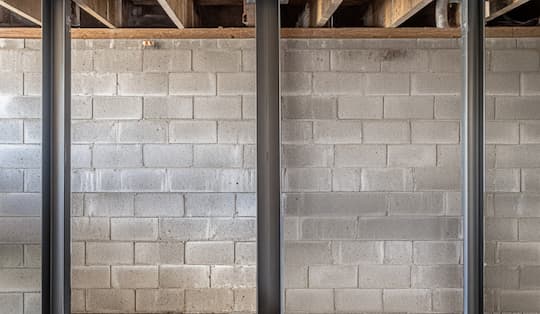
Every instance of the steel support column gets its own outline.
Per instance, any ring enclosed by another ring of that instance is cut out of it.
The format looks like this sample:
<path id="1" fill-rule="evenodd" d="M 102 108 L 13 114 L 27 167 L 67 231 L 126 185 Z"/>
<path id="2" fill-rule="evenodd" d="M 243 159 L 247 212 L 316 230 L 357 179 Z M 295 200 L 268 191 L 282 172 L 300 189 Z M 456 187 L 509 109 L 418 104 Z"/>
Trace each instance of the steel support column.
<path id="1" fill-rule="evenodd" d="M 462 126 L 462 152 L 463 158 L 462 171 L 462 189 L 464 232 L 464 314 L 483 314 L 483 284 L 484 220 L 483 213 L 484 191 L 484 108 L 485 86 L 484 79 L 485 75 L 484 56 L 484 1 L 476 0 L 469 0 L 464 2 L 463 9 L 463 53 L 464 75 L 463 98 L 464 104 Z"/>
<path id="2" fill-rule="evenodd" d="M 280 204 L 280 61 L 279 50 L 280 33 L 279 0 L 257 0 L 256 5 L 257 102 L 257 310 L 258 314 L 281 314 L 282 305 L 281 268 L 282 268 L 281 237 L 282 222 Z"/>
<path id="3" fill-rule="evenodd" d="M 71 51 L 70 42 L 70 22 L 71 0 L 42 0 L 42 58 L 43 63 L 42 90 L 42 117 L 43 121 L 42 150 L 42 281 L 42 314 L 70 314 L 71 277 L 70 272 L 70 129 L 71 118 L 70 111 L 71 94 L 70 89 L 70 55 Z"/>

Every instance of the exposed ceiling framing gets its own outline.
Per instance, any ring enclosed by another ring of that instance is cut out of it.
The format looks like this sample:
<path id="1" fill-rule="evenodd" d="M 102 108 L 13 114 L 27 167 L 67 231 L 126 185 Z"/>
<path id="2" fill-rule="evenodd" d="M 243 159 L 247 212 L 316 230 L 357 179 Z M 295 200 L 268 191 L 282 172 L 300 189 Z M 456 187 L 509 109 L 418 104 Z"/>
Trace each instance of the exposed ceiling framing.
<path id="1" fill-rule="evenodd" d="M 255 0 L 74 0 L 74 27 L 89 28 L 101 27 L 112 28 L 183 28 L 251 27 L 255 26 Z M 457 27 L 460 21 L 456 3 L 464 0 L 282 0 L 281 19 L 283 27 L 314 28 L 369 27 L 395 28 L 400 27 L 435 27 L 435 8 L 445 8 L 450 1 L 449 19 L 454 23 L 439 24 L 439 27 Z M 539 25 L 540 0 L 488 0 L 486 20 L 492 26 L 526 26 Z M 25 23 L 13 18 L 0 21 L 0 27 L 17 27 L 41 24 L 40 0 L 0 0 L 0 10 L 8 10 L 14 16 L 20 17 Z"/>

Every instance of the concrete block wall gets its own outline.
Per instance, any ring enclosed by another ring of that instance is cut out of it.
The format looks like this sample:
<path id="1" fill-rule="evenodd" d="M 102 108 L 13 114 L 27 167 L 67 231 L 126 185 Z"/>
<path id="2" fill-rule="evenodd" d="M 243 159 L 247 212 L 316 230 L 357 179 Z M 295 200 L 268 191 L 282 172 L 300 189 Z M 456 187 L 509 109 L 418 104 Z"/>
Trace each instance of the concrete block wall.
<path id="1" fill-rule="evenodd" d="M 82 313 L 254 312 L 255 308 L 255 227 L 255 69 L 254 40 L 157 40 L 157 49 L 142 49 L 140 40 L 75 40 L 73 54 L 73 244 L 73 312 Z M 312 40 L 283 40 L 282 158 L 285 223 L 285 264 L 286 310 L 290 313 L 344 313 L 377 312 L 447 313 L 461 311 L 462 240 L 459 186 L 460 53 L 458 40 Z M 486 284 L 486 307 L 488 312 L 540 312 L 540 222 L 540 187 L 538 155 L 540 108 L 540 41 L 536 39 L 488 39 L 487 155 Z M 40 84 L 39 41 L 1 40 L 0 45 L 0 255 L 0 304 L 11 314 L 30 314 L 39 312 L 40 214 Z"/>

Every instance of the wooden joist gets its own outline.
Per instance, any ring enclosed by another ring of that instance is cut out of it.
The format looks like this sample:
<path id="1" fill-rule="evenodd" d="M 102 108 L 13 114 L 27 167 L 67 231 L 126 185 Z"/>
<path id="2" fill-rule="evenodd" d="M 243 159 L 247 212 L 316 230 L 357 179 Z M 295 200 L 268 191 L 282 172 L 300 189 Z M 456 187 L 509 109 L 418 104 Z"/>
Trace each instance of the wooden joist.
<path id="1" fill-rule="evenodd" d="M 387 27 L 398 27 L 421 10 L 434 1 L 435 0 L 378 0 L 373 2 L 365 17 L 366 21 L 372 26 Z M 473 0 L 477 2 L 481 0 Z"/>
<path id="2" fill-rule="evenodd" d="M 179 29 L 190 27 L 194 27 L 196 24 L 196 15 L 193 0 L 158 0 L 158 2 L 163 8 L 166 13 L 174 23 Z"/>
<path id="3" fill-rule="evenodd" d="M 489 11 L 486 18 L 486 21 L 490 21 L 507 13 L 531 1 L 532 0 L 489 0 Z"/>
<path id="4" fill-rule="evenodd" d="M 36 24 L 41 26 L 41 1 L 35 0 L 0 0 L 0 6 L 1 6 L 30 21 Z"/>
<path id="5" fill-rule="evenodd" d="M 92 16 L 105 25 L 109 28 L 116 28 L 122 26 L 123 9 L 122 4 L 123 0 L 73 0 L 80 8 Z"/>
<path id="6" fill-rule="evenodd" d="M 305 27 L 321 27 L 325 25 L 344 0 L 312 0 L 308 2 L 304 10 L 300 15 L 296 26 Z"/>

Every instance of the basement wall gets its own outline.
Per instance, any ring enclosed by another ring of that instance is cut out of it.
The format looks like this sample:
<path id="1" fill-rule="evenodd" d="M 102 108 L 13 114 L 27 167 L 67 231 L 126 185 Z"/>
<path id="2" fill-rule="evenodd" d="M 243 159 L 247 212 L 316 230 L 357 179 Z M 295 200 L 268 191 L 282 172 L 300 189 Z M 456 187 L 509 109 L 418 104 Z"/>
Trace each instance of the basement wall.
<path id="1" fill-rule="evenodd" d="M 255 71 L 254 40 L 157 40 L 156 48 L 142 49 L 140 40 L 73 40 L 73 96 L 72 253 L 73 275 L 72 305 L 74 313 L 210 313 L 255 311 L 256 248 Z M 461 311 L 462 244 L 460 194 L 460 173 L 461 53 L 457 39 L 384 40 L 283 40 L 282 152 L 286 250 L 285 275 L 287 313 L 351 313 L 370 312 L 451 313 Z M 486 312 L 540 312 L 540 39 L 487 39 L 487 106 L 486 287 Z M 0 313 L 5 314 L 40 314 L 40 77 L 40 42 L 35 40 L 0 40 Z"/>

